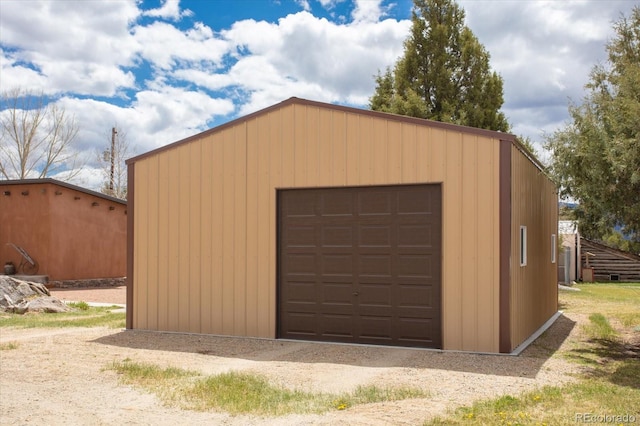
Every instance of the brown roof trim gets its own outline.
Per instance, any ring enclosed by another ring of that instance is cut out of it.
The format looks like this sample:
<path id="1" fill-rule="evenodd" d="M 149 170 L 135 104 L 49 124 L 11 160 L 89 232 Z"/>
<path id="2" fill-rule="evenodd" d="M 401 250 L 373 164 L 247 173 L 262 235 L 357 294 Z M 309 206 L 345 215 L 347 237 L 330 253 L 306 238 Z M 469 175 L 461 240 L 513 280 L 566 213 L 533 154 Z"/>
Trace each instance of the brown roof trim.
<path id="1" fill-rule="evenodd" d="M 134 266 L 134 232 L 135 228 L 134 224 L 135 208 L 134 203 L 135 187 L 134 183 L 135 175 L 135 169 L 131 163 L 127 168 L 128 189 L 127 216 L 127 239 L 126 244 L 127 248 L 126 257 L 126 266 L 127 270 L 126 285 L 126 329 L 133 329 L 134 296 L 133 288 Z"/>
<path id="2" fill-rule="evenodd" d="M 254 118 L 293 104 L 309 106 L 347 113 L 369 116 L 400 122 L 453 131 L 462 132 L 475 135 L 510 141 L 517 144 L 516 137 L 512 134 L 442 122 L 383 112 L 332 104 L 294 97 L 288 99 L 263 109 L 194 135 L 128 159 L 125 163 L 130 164 L 161 152 L 189 142 L 207 135 L 216 133 L 228 128 L 250 120 Z"/>
<path id="3" fill-rule="evenodd" d="M 0 185 L 20 185 L 45 184 L 51 184 L 87 194 L 127 206 L 127 201 L 95 191 L 51 178 L 40 178 L 38 179 L 3 180 L 0 180 Z"/>
<path id="4" fill-rule="evenodd" d="M 510 291 L 511 279 L 510 273 L 511 237 L 511 147 L 512 141 L 505 140 L 501 140 L 499 148 L 499 257 L 499 353 L 510 353 L 512 349 L 511 346 L 511 293 Z"/>

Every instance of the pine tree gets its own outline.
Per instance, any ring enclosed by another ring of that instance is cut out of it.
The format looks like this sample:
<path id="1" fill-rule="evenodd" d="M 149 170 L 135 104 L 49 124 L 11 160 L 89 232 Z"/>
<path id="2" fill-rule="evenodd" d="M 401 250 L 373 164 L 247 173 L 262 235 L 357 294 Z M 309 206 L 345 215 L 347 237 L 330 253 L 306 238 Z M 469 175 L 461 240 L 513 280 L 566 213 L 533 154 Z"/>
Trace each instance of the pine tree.
<path id="1" fill-rule="evenodd" d="M 465 12 L 453 0 L 414 0 L 411 32 L 404 44 L 404 56 L 397 61 L 395 67 L 376 77 L 376 90 L 370 101 L 370 109 L 500 131 L 509 131 L 509 124 L 500 109 L 503 103 L 503 85 L 501 77 L 490 69 L 489 62 L 490 56 L 469 28 L 464 24 Z"/>

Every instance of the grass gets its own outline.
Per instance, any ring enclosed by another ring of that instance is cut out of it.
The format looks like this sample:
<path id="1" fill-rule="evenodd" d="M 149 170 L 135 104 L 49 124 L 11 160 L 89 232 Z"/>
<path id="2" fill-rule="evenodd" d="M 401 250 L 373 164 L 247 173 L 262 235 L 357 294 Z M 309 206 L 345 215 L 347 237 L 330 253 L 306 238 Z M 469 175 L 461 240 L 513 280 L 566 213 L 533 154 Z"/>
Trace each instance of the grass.
<path id="1" fill-rule="evenodd" d="M 74 310 L 70 312 L 60 313 L 30 313 L 22 314 L 4 313 L 0 314 L 0 328 L 4 327 L 27 328 L 54 328 L 77 327 L 98 327 L 121 328 L 125 328 L 125 313 L 121 312 L 111 312 L 119 307 L 91 307 L 83 301 L 79 303 L 70 305 Z"/>
<path id="2" fill-rule="evenodd" d="M 10 342 L 6 343 L 0 344 L 0 350 L 13 350 L 18 348 L 19 346 L 17 342 Z"/>
<path id="3" fill-rule="evenodd" d="M 143 364 L 127 360 L 113 363 L 108 367 L 120 374 L 123 382 L 140 387 L 156 394 L 167 404 L 180 406 L 181 408 L 202 411 L 212 410 L 223 411 L 233 414 L 250 414 L 268 416 L 280 416 L 290 414 L 320 413 L 335 410 L 343 410 L 355 405 L 412 398 L 423 398 L 428 396 L 424 391 L 412 388 L 381 388 L 374 386 L 358 387 L 354 392 L 341 394 L 313 393 L 288 389 L 270 384 L 266 378 L 259 375 L 240 372 L 231 372 L 203 377 L 194 372 L 175 368 L 163 368 L 149 364 Z"/>
<path id="4" fill-rule="evenodd" d="M 633 401 L 638 402 L 638 392 L 632 388 L 612 384 L 593 379 L 588 379 L 560 387 L 550 386 L 516 396 L 506 395 L 496 399 L 479 401 L 468 407 L 462 407 L 446 418 L 438 418 L 424 424 L 427 425 L 552 425 L 574 425 L 581 422 L 580 418 L 586 413 L 595 414 L 624 415 L 635 416 L 636 420 L 640 419 L 640 415 Z M 601 401 L 603 396 L 608 399 L 605 405 Z"/>
<path id="5" fill-rule="evenodd" d="M 590 423 L 588 415 L 612 415 L 606 423 L 627 424 L 640 421 L 640 339 L 637 335 L 640 331 L 640 284 L 579 284 L 580 292 L 560 292 L 561 309 L 567 314 L 574 313 L 588 315 L 589 322 L 582 326 L 579 340 L 573 342 L 565 352 L 553 354 L 583 365 L 583 372 L 577 382 L 558 387 L 548 386 L 534 391 L 516 395 L 507 395 L 494 399 L 478 401 L 471 406 L 461 407 L 447 415 L 424 423 L 424 425 L 484 425 L 488 424 L 505 425 L 573 425 L 577 423 Z"/>

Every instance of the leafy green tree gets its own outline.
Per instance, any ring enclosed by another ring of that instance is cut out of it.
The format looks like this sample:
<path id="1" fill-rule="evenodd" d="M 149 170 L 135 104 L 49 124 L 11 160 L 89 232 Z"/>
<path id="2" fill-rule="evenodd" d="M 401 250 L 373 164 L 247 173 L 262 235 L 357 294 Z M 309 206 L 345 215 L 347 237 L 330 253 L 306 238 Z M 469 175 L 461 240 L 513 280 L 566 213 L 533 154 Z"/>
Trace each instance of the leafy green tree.
<path id="1" fill-rule="evenodd" d="M 628 17 L 623 16 L 614 25 L 615 35 L 606 45 L 608 56 L 607 62 L 592 69 L 582 103 L 569 105 L 570 121 L 566 126 L 546 138 L 545 146 L 553 152 L 551 170 L 561 189 L 561 195 L 575 199 L 580 203 L 574 214 L 580 223 L 582 233 L 591 238 L 601 239 L 612 232 L 614 225 L 621 225 L 623 234 L 636 241 L 640 241 L 640 7 L 636 6 Z"/>
<path id="2" fill-rule="evenodd" d="M 510 126 L 500 109 L 503 103 L 503 83 L 501 77 L 490 69 L 489 62 L 490 56 L 469 28 L 464 23 L 466 12 L 452 0 L 414 0 L 411 32 L 404 44 L 404 56 L 399 59 L 393 69 L 388 68 L 384 74 L 379 73 L 376 77 L 376 89 L 370 100 L 370 109 L 500 131 L 508 131 Z"/>

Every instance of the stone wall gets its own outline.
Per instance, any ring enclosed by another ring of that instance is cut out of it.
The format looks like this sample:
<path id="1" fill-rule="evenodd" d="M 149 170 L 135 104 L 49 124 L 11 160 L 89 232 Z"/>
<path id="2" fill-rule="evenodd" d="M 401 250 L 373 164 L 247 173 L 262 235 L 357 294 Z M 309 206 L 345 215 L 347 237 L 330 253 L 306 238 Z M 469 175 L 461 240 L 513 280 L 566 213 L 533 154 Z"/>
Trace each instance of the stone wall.
<path id="1" fill-rule="evenodd" d="M 52 288 L 84 288 L 107 287 L 113 287 L 122 286 L 126 285 L 126 277 L 121 277 L 117 278 L 102 278 L 78 280 L 72 280 L 50 281 L 47 282 L 47 287 Z"/>

